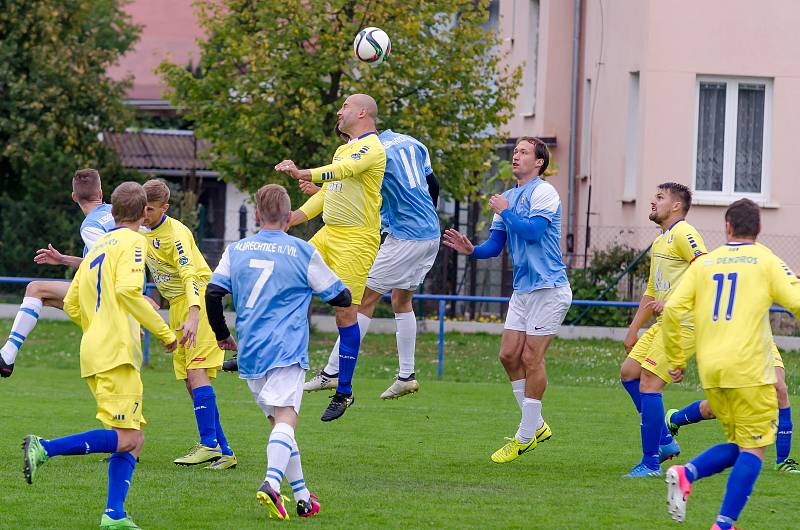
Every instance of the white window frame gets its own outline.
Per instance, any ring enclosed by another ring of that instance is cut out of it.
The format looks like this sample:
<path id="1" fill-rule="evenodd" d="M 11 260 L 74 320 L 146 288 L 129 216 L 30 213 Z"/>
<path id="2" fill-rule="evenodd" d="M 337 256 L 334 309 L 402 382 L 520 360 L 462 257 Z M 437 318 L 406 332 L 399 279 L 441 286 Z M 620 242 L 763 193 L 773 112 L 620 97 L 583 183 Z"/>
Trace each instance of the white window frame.
<path id="1" fill-rule="evenodd" d="M 773 119 L 773 80 L 769 78 L 714 76 L 697 76 L 695 91 L 695 102 L 692 169 L 693 202 L 701 204 L 726 204 L 741 198 L 749 198 L 762 205 L 769 203 L 771 187 L 771 142 Z M 753 83 L 765 84 L 764 121 L 764 129 L 762 159 L 761 192 L 757 193 L 735 192 L 735 166 L 738 108 L 738 84 L 755 84 Z M 721 191 L 698 190 L 696 178 L 697 162 L 697 146 L 699 131 L 699 114 L 700 84 L 705 82 L 726 83 L 725 132 L 723 154 L 723 182 Z"/>

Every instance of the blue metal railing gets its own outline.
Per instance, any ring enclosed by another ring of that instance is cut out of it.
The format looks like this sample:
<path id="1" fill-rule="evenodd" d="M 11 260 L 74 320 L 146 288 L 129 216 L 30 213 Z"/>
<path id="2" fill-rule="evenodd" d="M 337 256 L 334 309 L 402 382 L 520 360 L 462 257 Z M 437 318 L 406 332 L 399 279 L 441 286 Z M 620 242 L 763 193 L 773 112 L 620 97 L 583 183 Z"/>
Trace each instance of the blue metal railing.
<path id="1" fill-rule="evenodd" d="M 460 302 L 509 303 L 510 297 L 495 297 L 437 294 L 418 294 L 414 296 L 414 300 L 431 300 L 438 301 L 438 356 L 437 377 L 442 380 L 443 374 L 445 325 L 445 312 L 447 302 Z M 639 306 L 639 302 L 635 301 L 574 300 L 571 305 L 578 306 L 619 307 L 635 308 Z M 53 278 L 21 278 L 0 276 L 0 283 L 25 284 L 37 280 L 53 281 Z M 149 330 L 145 329 L 143 351 L 145 364 L 149 363 L 149 352 L 150 334 Z M 770 311 L 793 315 L 790 311 L 780 306 L 773 306 Z M 157 287 L 154 283 L 146 283 L 144 291 L 146 295 Z M 384 299 L 390 299 L 390 294 L 385 294 Z"/>

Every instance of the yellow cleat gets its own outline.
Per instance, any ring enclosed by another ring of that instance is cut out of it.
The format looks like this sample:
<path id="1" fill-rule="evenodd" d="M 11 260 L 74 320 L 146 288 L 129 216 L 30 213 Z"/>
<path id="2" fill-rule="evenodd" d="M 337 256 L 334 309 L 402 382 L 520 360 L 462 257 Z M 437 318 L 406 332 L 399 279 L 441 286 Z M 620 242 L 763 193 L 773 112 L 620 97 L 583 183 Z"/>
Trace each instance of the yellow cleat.
<path id="1" fill-rule="evenodd" d="M 535 437 L 537 441 L 537 444 L 548 440 L 552 437 L 552 433 L 551 429 L 547 423 L 545 422 L 540 428 L 536 430 Z"/>
<path id="2" fill-rule="evenodd" d="M 192 448 L 186 455 L 179 457 L 174 460 L 174 463 L 178 465 L 188 466 L 214 462 L 218 460 L 223 456 L 219 445 L 213 448 L 204 445 L 199 443 Z"/>
<path id="3" fill-rule="evenodd" d="M 236 467 L 238 463 L 238 461 L 235 455 L 223 455 L 219 459 L 206 466 L 206 469 L 219 470 L 232 469 Z"/>
<path id="4" fill-rule="evenodd" d="M 509 441 L 506 444 L 491 455 L 491 460 L 496 463 L 507 463 L 516 459 L 521 455 L 526 452 L 533 449 L 537 446 L 537 440 L 535 436 L 529 442 L 521 443 L 515 438 L 505 438 Z"/>

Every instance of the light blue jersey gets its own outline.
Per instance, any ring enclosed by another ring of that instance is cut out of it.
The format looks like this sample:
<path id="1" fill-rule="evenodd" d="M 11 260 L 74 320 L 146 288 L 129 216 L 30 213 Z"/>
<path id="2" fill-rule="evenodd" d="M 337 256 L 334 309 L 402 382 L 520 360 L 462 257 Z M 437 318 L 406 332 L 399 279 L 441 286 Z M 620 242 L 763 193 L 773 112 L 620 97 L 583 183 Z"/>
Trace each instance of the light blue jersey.
<path id="1" fill-rule="evenodd" d="M 526 241 L 507 226 L 503 218 L 495 213 L 491 228 L 506 231 L 509 250 L 513 263 L 513 286 L 515 292 L 525 293 L 540 289 L 569 285 L 562 257 L 560 244 L 561 228 L 561 202 L 557 191 L 553 186 L 537 177 L 526 184 L 506 191 L 502 195 L 509 200 L 509 208 L 523 220 L 538 216 L 548 219 L 549 223 L 540 241 L 534 243 Z"/>
<path id="2" fill-rule="evenodd" d="M 112 205 L 103 203 L 93 209 L 85 218 L 81 224 L 80 231 L 81 237 L 85 244 L 83 252 L 84 257 L 94 245 L 97 240 L 106 233 L 115 227 L 115 222 L 112 215 Z"/>
<path id="3" fill-rule="evenodd" d="M 239 354 L 238 359 L 240 378 L 255 379 L 263 377 L 270 369 L 298 364 L 304 369 L 308 369 L 308 309 L 312 294 L 316 294 L 326 301 L 333 299 L 346 288 L 340 279 L 331 271 L 315 248 L 306 242 L 278 230 L 262 230 L 257 234 L 229 245 L 224 252 L 210 282 L 231 292 L 236 313 L 236 328 Z"/>
<path id="4" fill-rule="evenodd" d="M 381 191 L 382 199 L 381 214 L 384 230 L 398 239 L 411 240 L 430 240 L 440 237 L 439 219 L 430 194 L 426 178 L 432 171 L 428 150 L 422 143 L 410 136 L 387 130 L 380 134 L 379 138 L 386 151 L 386 167 Z"/>

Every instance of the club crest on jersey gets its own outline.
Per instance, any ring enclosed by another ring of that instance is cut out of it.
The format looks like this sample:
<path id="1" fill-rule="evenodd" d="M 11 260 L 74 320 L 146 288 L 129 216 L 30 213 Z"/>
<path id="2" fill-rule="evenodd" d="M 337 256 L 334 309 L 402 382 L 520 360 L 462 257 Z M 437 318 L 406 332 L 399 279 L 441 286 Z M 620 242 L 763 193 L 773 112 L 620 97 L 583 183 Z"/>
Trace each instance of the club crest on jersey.
<path id="1" fill-rule="evenodd" d="M 154 247 L 154 248 L 159 249 L 160 247 L 160 239 L 156 238 L 154 239 L 153 239 L 152 243 Z"/>
<path id="2" fill-rule="evenodd" d="M 361 159 L 361 155 L 358 153 L 353 153 L 350 155 L 353 160 L 357 160 L 356 161 Z"/>
<path id="3" fill-rule="evenodd" d="M 181 266 L 185 266 L 189 261 L 187 257 L 185 256 L 181 256 L 178 261 Z"/>

